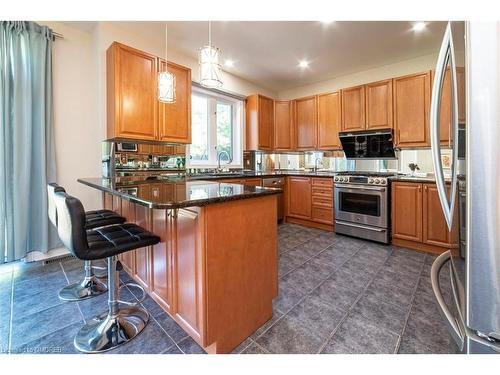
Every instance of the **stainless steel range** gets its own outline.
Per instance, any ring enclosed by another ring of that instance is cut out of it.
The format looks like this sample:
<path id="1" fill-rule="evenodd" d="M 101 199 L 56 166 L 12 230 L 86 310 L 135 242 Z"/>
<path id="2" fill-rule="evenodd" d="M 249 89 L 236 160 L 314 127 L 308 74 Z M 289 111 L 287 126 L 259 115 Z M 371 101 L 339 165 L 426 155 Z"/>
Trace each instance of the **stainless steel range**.
<path id="1" fill-rule="evenodd" d="M 384 243 L 389 243 L 390 239 L 389 216 L 389 204 L 390 200 L 389 191 L 390 177 L 395 175 L 390 173 L 362 172 L 347 172 L 338 174 L 334 177 L 335 225 L 335 229 L 336 233 L 344 234 L 371 240 Z"/>

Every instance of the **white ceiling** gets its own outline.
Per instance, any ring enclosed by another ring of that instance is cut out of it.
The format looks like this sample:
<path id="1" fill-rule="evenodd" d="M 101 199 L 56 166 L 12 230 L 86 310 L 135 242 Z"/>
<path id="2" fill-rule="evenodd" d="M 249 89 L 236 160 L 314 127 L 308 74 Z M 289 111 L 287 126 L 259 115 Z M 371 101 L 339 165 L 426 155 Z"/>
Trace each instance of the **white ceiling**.
<path id="1" fill-rule="evenodd" d="M 212 22 L 212 44 L 220 48 L 224 57 L 235 61 L 234 67 L 224 69 L 238 76 L 275 92 L 313 83 L 352 73 L 417 57 L 438 51 L 446 23 L 442 22 L 429 22 L 425 30 L 418 33 L 411 30 L 413 23 L 405 21 L 335 22 L 327 24 L 314 21 L 301 22 L 283 21 L 278 22 L 269 21 Z M 199 47 L 208 42 L 208 23 L 196 21 L 170 21 L 168 25 L 169 47 L 196 58 Z M 164 38 L 164 22 L 144 22 L 115 22 L 120 26 L 141 34 L 147 38 Z M 298 62 L 304 59 L 310 62 L 309 69 L 298 69 Z M 89 25 L 82 26 L 88 29 Z"/>

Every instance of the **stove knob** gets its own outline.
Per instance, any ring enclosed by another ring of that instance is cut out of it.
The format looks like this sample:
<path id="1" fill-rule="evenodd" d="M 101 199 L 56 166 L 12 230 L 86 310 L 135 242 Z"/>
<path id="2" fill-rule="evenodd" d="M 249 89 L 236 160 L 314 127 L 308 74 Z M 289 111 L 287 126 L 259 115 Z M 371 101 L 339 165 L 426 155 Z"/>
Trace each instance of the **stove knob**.
<path id="1" fill-rule="evenodd" d="M 345 177 L 344 180 L 344 182 L 349 182 L 349 178 L 347 177 Z"/>
<path id="2" fill-rule="evenodd" d="M 387 181 L 384 177 L 382 180 L 381 178 L 381 183 L 382 185 L 386 185 L 387 183 Z"/>
<path id="3" fill-rule="evenodd" d="M 375 184 L 380 184 L 380 179 L 379 178 L 375 178 L 374 180 Z"/>
<path id="4" fill-rule="evenodd" d="M 373 178 L 369 178 L 368 181 L 369 184 L 373 184 L 374 183 L 374 179 Z"/>

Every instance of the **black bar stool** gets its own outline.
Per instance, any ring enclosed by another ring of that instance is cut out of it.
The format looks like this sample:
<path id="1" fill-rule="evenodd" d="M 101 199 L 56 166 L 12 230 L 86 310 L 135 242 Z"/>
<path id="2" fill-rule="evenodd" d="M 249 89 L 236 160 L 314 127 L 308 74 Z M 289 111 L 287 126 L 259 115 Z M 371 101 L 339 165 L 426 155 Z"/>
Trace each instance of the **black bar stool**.
<path id="1" fill-rule="evenodd" d="M 152 233 L 134 224 L 128 223 L 109 226 L 86 231 L 85 224 L 85 211 L 80 201 L 76 198 L 70 196 L 63 192 L 57 192 L 55 198 L 58 221 L 58 233 L 61 240 L 68 249 L 78 258 L 84 260 L 108 259 L 108 302 L 109 308 L 107 312 L 87 322 L 77 334 L 74 340 L 74 344 L 77 350 L 88 353 L 94 353 L 107 351 L 125 343 L 137 336 L 145 327 L 149 319 L 149 315 L 146 310 L 138 306 L 146 296 L 144 289 L 135 283 L 124 284 L 142 289 L 143 295 L 139 302 L 132 303 L 119 300 L 119 276 L 118 271 L 122 268 L 120 263 L 117 259 L 117 255 L 132 250 L 154 245 L 160 242 L 160 238 Z M 124 308 L 120 304 L 128 305 Z"/>
<path id="2" fill-rule="evenodd" d="M 82 281 L 66 286 L 59 291 L 59 299 L 66 301 L 78 301 L 90 298 L 101 294 L 107 291 L 107 286 L 94 273 L 94 269 L 103 269 L 100 267 L 93 266 L 91 261 L 84 261 L 84 277 Z M 124 223 L 127 219 L 110 210 L 85 211 L 85 229 L 91 229 L 116 224 Z M 58 218 L 53 195 L 57 192 L 65 192 L 65 189 L 56 183 L 50 183 L 47 185 L 48 201 L 48 216 L 53 225 L 57 228 L 58 224 Z"/>

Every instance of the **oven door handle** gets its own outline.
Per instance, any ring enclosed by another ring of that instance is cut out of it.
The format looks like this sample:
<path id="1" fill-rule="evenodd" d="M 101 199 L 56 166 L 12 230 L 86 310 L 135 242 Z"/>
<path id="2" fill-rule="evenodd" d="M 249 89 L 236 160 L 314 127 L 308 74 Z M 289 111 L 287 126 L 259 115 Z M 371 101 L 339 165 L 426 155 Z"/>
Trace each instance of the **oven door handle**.
<path id="1" fill-rule="evenodd" d="M 337 188 L 341 189 L 358 190 L 375 191 L 384 192 L 386 188 L 384 187 L 362 187 L 350 185 L 338 184 L 333 185 Z"/>
<path id="2" fill-rule="evenodd" d="M 376 228 L 368 226 L 358 224 L 350 223 L 342 221 L 336 221 L 336 223 L 347 226 L 352 227 L 369 230 L 379 232 L 385 232 L 386 230 L 387 229 L 380 228 Z"/>

